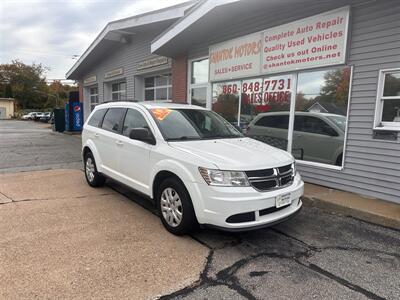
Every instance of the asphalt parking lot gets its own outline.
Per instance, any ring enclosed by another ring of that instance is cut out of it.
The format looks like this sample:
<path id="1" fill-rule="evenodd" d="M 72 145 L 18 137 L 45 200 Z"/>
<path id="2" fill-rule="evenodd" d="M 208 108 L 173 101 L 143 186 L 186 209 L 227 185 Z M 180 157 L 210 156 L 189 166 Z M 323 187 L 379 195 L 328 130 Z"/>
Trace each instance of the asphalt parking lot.
<path id="1" fill-rule="evenodd" d="M 9 173 L 23 171 L 68 168 L 80 168 L 82 164 L 81 159 L 80 150 L 81 141 L 79 135 L 69 135 L 53 132 L 50 130 L 50 124 L 28 121 L 0 120 L 0 173 Z"/>
<path id="2" fill-rule="evenodd" d="M 19 171 L 55 169 L 80 169 L 80 142 L 79 137 L 52 133 L 41 124 L 30 122 L 0 121 L 0 172 L 9 174 L 0 175 L 0 197 L 7 198 L 0 206 L 0 224 L 2 239 L 0 243 L 0 276 L 7 279 L 0 281 L 0 290 L 18 298 L 48 298 L 57 295 L 57 290 L 73 298 L 88 296 L 106 298 L 132 298 L 198 299 L 400 299 L 400 232 L 337 214 L 328 213 L 314 207 L 304 207 L 300 213 L 291 220 L 273 227 L 254 231 L 234 234 L 209 230 L 201 230 L 186 238 L 174 238 L 161 227 L 153 205 L 133 192 L 110 181 L 107 187 L 101 192 L 86 187 L 82 176 L 64 196 L 60 198 L 59 193 L 60 187 L 39 179 L 35 185 L 41 192 L 41 198 L 35 198 L 28 188 L 18 188 L 18 183 L 24 184 Z M 145 253 L 156 253 L 161 240 L 164 253 L 176 252 L 180 261 L 187 262 L 179 266 L 187 276 L 174 271 L 174 261 L 161 260 L 167 264 L 156 265 Z M 26 172 L 25 181 L 33 183 L 27 176 L 51 176 L 46 172 L 81 172 L 76 170 Z M 145 234 L 147 242 L 140 245 L 142 252 L 128 251 Z M 141 290 L 151 290 L 160 288 L 161 293 L 134 294 Z M 47 268 L 40 263 L 53 256 L 54 263 Z M 160 284 L 166 280 L 164 276 L 175 279 L 167 288 Z M 65 247 L 74 250 L 70 265 Z M 40 288 L 27 284 L 39 277 Z M 192 268 L 182 269 L 188 261 L 196 262 Z M 43 145 L 57 145 L 51 151 Z M 56 280 L 49 282 L 45 280 L 56 275 Z M 62 211 L 74 221 L 70 224 Z M 40 212 L 40 218 L 31 217 Z M 134 226 L 138 217 L 140 226 Z M 44 248 L 41 241 L 48 242 Z M 102 255 L 99 263 L 97 254 Z M 86 251 L 95 253 L 85 255 Z M 47 229 L 50 224 L 55 228 Z M 42 181 L 44 187 L 38 187 Z M 140 261 L 145 261 L 144 268 Z"/>

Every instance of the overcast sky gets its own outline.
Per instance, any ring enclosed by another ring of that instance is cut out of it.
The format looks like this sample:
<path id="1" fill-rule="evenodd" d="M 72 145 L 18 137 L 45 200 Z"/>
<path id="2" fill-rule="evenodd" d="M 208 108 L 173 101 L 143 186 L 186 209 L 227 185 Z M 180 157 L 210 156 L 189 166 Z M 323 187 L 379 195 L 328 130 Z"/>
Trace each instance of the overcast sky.
<path id="1" fill-rule="evenodd" d="M 28 64 L 35 62 L 43 64 L 51 69 L 47 74 L 48 79 L 64 79 L 66 73 L 75 62 L 74 55 L 81 55 L 106 24 L 110 21 L 135 15 L 184 2 L 188 0 L 0 0 L 0 63 L 8 63 L 15 59 L 19 59 Z"/>

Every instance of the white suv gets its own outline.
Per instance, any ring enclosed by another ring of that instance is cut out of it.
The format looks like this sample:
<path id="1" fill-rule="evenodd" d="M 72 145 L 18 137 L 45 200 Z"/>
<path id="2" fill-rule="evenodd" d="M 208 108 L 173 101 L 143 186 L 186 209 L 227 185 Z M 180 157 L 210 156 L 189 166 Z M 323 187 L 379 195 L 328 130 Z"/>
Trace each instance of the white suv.
<path id="1" fill-rule="evenodd" d="M 297 212 L 302 206 L 301 198 L 303 194 L 304 184 L 295 168 L 294 158 L 288 153 L 253 139 L 245 137 L 223 118 L 212 111 L 196 106 L 182 104 L 147 102 L 113 102 L 97 105 L 84 126 L 82 137 L 82 154 L 84 159 L 86 179 L 89 185 L 95 187 L 103 185 L 107 176 L 116 180 L 155 200 L 162 222 L 168 231 L 178 235 L 188 233 L 198 225 L 210 226 L 230 231 L 249 230 L 280 222 Z"/>

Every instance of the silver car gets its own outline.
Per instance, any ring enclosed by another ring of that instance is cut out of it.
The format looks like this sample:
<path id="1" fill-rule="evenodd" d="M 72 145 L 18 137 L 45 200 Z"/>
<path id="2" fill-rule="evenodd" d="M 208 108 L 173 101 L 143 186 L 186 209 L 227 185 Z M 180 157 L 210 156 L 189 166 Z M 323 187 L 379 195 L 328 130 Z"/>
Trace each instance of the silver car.
<path id="1" fill-rule="evenodd" d="M 346 122 L 346 117 L 341 115 L 325 113 L 309 112 L 296 112 L 295 117 L 292 152 L 297 159 L 336 165 L 341 166 L 342 162 L 345 132 Z M 279 148 L 286 149 L 288 132 L 289 116 L 289 112 L 274 112 L 270 113 L 262 113 L 256 116 L 248 126 L 246 134 L 251 137 L 263 141 Z"/>

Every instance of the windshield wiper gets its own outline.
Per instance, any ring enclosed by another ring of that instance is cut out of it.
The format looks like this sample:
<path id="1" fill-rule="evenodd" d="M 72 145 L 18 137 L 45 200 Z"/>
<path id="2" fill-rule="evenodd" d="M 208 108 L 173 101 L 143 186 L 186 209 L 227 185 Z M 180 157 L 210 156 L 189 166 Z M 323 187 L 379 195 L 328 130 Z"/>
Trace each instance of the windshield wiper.
<path id="1" fill-rule="evenodd" d="M 189 136 L 182 136 L 178 138 L 169 138 L 165 140 L 168 141 L 179 141 L 194 140 L 199 140 L 200 138 L 201 137 Z"/>
<path id="2" fill-rule="evenodd" d="M 238 135 L 233 134 L 229 135 L 218 135 L 206 136 L 203 138 L 208 139 L 224 138 L 240 138 L 244 136 L 242 135 Z"/>

